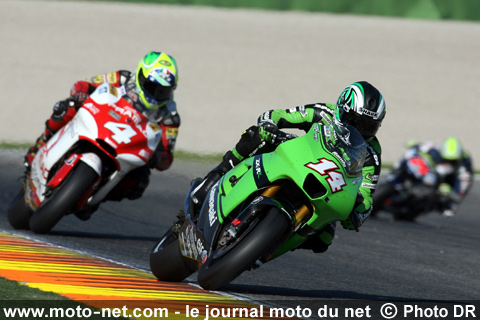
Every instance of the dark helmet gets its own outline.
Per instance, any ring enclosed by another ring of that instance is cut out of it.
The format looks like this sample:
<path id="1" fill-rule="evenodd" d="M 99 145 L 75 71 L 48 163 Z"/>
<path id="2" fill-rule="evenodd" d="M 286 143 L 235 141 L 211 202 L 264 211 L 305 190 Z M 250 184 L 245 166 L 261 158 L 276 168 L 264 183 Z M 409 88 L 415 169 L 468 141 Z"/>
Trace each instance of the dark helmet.
<path id="1" fill-rule="evenodd" d="M 366 81 L 359 81 L 351 84 L 343 90 L 339 97 L 336 105 L 335 114 L 336 120 L 341 122 L 350 124 L 356 128 L 362 135 L 367 142 L 373 138 L 376 134 L 381 125 L 386 113 L 386 105 L 382 95 L 376 88 Z"/>

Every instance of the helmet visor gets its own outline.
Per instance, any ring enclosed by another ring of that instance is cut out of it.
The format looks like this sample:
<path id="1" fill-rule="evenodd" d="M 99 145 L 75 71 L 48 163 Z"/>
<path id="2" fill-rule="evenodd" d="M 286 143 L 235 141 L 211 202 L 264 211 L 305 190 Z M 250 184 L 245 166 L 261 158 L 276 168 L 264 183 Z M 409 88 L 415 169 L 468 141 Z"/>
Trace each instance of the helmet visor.
<path id="1" fill-rule="evenodd" d="M 352 111 L 346 111 L 341 106 L 339 109 L 339 117 L 341 122 L 350 124 L 358 130 L 367 142 L 373 138 L 376 134 L 381 125 L 382 120 L 375 120 L 365 115 L 362 115 Z"/>
<path id="2" fill-rule="evenodd" d="M 143 91 L 152 97 L 159 102 L 163 102 L 169 100 L 173 91 L 173 86 L 164 86 L 156 82 L 151 81 L 147 78 L 145 78 L 142 72 L 139 72 L 139 83 Z"/>

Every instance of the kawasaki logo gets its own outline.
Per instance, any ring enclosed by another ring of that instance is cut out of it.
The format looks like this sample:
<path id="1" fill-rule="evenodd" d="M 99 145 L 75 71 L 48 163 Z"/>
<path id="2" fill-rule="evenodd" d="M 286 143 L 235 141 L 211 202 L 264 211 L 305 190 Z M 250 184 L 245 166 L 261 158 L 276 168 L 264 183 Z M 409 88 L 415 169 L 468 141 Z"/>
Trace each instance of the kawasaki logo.
<path id="1" fill-rule="evenodd" d="M 216 189 L 218 185 L 218 183 L 212 187 L 212 188 L 210 192 L 209 203 L 208 201 L 209 209 L 208 208 L 209 216 L 209 220 L 210 226 L 213 226 L 217 219 L 215 204 L 215 201 Z"/>

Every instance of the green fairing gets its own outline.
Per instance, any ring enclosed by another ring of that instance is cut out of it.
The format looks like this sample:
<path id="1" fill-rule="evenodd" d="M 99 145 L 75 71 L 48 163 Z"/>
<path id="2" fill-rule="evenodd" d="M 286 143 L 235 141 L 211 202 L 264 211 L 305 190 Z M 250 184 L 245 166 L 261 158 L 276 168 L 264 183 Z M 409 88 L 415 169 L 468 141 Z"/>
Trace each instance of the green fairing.
<path id="1" fill-rule="evenodd" d="M 366 145 L 361 138 L 353 152 L 349 149 L 350 157 L 339 145 L 340 140 L 333 125 L 323 125 L 317 123 L 303 136 L 282 143 L 272 152 L 248 158 L 231 170 L 220 180 L 217 202 L 218 219 L 222 224 L 224 218 L 246 200 L 248 196 L 257 193 L 258 189 L 266 187 L 279 180 L 291 180 L 306 194 L 314 208 L 314 212 L 311 218 L 293 233 L 290 237 L 274 254 L 274 258 L 294 248 L 307 238 L 297 233 L 303 229 L 312 231 L 311 229 L 318 230 L 333 221 L 341 221 L 347 219 L 354 206 L 356 198 L 362 179 L 361 170 L 365 156 Z M 311 198 L 303 188 L 306 177 L 311 174 L 324 186 L 327 192 L 318 198 Z M 277 198 L 276 202 L 280 208 L 287 207 L 282 204 L 282 198 Z M 323 158 L 327 166 L 314 166 Z M 335 185 L 335 181 L 343 183 L 342 178 L 346 184 L 342 186 Z M 332 192 L 332 186 L 340 189 L 336 192 Z M 256 179 L 255 174 L 267 175 Z M 349 163 L 350 158 L 358 162 Z M 343 161 L 338 159 L 341 153 Z M 259 167 L 260 160 L 264 164 Z M 313 168 L 306 165 L 313 165 Z"/>

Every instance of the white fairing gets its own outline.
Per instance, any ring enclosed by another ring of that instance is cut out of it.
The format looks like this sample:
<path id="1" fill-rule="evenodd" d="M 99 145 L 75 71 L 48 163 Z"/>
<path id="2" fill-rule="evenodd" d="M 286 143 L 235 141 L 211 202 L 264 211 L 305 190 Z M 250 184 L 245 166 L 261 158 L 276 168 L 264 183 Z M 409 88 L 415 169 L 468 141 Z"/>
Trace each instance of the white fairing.
<path id="1" fill-rule="evenodd" d="M 88 165 L 100 176 L 102 171 L 102 163 L 100 158 L 97 154 L 93 153 L 84 153 L 81 158 L 80 160 Z"/>
<path id="2" fill-rule="evenodd" d="M 118 88 L 113 88 L 116 90 L 120 91 L 119 94 L 112 94 L 111 90 L 112 86 L 107 83 L 104 83 L 97 87 L 97 88 L 90 96 L 97 104 L 102 105 L 110 105 L 120 100 L 121 96 L 125 93 L 125 91 L 124 87 Z"/>
<path id="3" fill-rule="evenodd" d="M 79 136 L 86 136 L 96 140 L 97 136 L 97 126 L 93 116 L 87 111 L 83 109 L 79 109 L 77 115 L 64 127 L 55 134 L 39 151 L 33 160 L 31 173 L 32 181 L 37 191 L 37 195 L 40 200 L 43 201 L 48 177 L 50 171 L 53 167 L 68 150 L 79 140 Z"/>
<path id="4" fill-rule="evenodd" d="M 99 109 L 107 105 L 112 108 L 117 114 L 126 115 L 133 120 L 136 126 L 140 129 L 140 121 L 137 114 L 131 110 L 118 107 L 116 104 L 124 93 L 124 88 L 115 88 L 120 92 L 112 92 L 112 87 L 107 84 L 101 84 L 91 96 L 95 103 L 87 103 L 80 109 L 72 120 L 60 130 L 39 150 L 32 163 L 31 172 L 31 180 L 39 200 L 43 202 L 49 173 L 57 162 L 68 152 L 71 147 L 81 139 L 95 141 L 99 136 L 99 130 L 109 129 L 111 134 L 105 141 L 116 149 L 122 142 L 124 130 L 119 130 L 117 135 L 115 130 L 110 129 L 109 123 L 114 128 L 121 126 L 113 118 L 106 121 L 103 128 L 98 128 L 96 119 L 94 115 L 98 113 Z M 118 154 L 116 160 L 121 170 L 115 172 L 109 177 L 109 181 L 89 199 L 88 204 L 93 205 L 100 202 L 118 183 L 129 172 L 138 167 L 145 165 L 160 141 L 161 130 L 155 130 L 147 124 L 146 130 L 140 130 L 148 141 L 148 148 L 139 150 L 138 155 L 134 154 L 135 150 L 128 149 Z M 89 165 L 100 175 L 102 171 L 102 163 L 100 158 L 93 153 L 85 153 L 80 160 Z"/>

